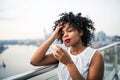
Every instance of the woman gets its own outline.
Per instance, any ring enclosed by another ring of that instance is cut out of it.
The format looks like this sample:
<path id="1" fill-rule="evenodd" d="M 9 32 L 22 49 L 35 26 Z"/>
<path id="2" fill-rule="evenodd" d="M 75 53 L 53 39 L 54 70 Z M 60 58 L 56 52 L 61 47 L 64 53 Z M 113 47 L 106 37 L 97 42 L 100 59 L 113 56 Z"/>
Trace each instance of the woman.
<path id="1" fill-rule="evenodd" d="M 89 46 L 91 42 L 91 37 L 92 39 L 95 28 L 93 27 L 93 23 L 90 19 L 81 16 L 81 12 L 76 15 L 71 12 L 67 13 L 63 13 L 59 16 L 62 16 L 56 21 L 55 22 L 54 31 L 52 35 L 50 36 L 48 40 L 47 40 L 42 44 L 40 46 L 32 57 L 31 62 L 32 65 L 36 66 L 51 65 L 49 64 L 59 63 L 58 66 L 58 75 L 60 80 L 101 80 L 103 79 L 104 71 L 104 63 L 102 55 L 96 50 L 90 47 Z M 56 39 L 57 39 L 64 43 L 70 49 L 66 50 L 64 49 L 58 45 L 56 45 L 53 49 L 52 54 L 46 54 L 47 51 L 51 45 Z"/>

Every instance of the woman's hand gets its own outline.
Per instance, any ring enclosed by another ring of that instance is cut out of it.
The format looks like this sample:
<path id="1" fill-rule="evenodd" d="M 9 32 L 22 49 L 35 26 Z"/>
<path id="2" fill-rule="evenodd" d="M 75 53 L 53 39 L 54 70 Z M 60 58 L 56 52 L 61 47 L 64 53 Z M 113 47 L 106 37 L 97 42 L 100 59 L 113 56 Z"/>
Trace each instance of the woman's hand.
<path id="1" fill-rule="evenodd" d="M 65 49 L 61 48 L 60 46 L 56 45 L 57 46 L 53 49 L 53 53 L 54 57 L 55 58 L 59 61 L 66 65 L 69 64 L 73 63 L 71 58 Z"/>
<path id="2" fill-rule="evenodd" d="M 62 22 L 58 24 L 56 28 L 51 37 L 55 39 L 59 38 L 60 35 L 59 34 L 60 29 L 63 27 L 62 23 L 64 22 Z"/>

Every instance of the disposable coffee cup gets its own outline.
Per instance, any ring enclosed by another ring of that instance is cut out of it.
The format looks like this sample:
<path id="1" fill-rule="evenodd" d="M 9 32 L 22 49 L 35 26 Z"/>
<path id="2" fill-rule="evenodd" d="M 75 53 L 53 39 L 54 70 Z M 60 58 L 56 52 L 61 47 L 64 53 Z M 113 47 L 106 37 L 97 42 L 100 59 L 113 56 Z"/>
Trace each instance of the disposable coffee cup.
<path id="1" fill-rule="evenodd" d="M 67 47 L 63 44 L 54 44 L 52 45 L 51 45 L 50 49 L 53 53 L 53 50 L 57 45 L 61 47 L 62 49 L 67 50 Z"/>

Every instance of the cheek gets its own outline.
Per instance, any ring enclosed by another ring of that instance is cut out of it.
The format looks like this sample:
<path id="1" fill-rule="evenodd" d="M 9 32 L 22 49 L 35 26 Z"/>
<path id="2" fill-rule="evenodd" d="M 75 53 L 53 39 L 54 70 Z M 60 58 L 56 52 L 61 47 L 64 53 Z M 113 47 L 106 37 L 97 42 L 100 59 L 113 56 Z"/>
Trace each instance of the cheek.
<path id="1" fill-rule="evenodd" d="M 70 34 L 71 38 L 80 38 L 80 35 L 78 33 L 74 33 L 74 32 Z"/>
<path id="2" fill-rule="evenodd" d="M 76 36 L 75 35 L 72 39 L 72 41 L 77 42 L 80 40 L 80 37 Z"/>
<path id="3" fill-rule="evenodd" d="M 77 41 L 80 40 L 80 35 L 76 33 L 77 34 L 72 34 L 71 37 L 73 41 Z"/>

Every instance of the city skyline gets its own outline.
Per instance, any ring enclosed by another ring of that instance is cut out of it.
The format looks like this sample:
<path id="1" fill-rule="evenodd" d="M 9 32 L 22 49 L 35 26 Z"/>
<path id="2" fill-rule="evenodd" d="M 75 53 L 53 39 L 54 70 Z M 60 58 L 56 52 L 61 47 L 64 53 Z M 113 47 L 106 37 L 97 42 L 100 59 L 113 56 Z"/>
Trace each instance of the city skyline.
<path id="1" fill-rule="evenodd" d="M 0 0 L 0 40 L 9 39 L 32 39 L 37 38 L 35 39 L 44 38 L 45 35 L 44 32 L 49 33 L 53 32 L 52 31 L 52 28 L 54 21 L 58 19 L 58 15 L 63 12 L 69 12 L 71 11 L 76 14 L 76 13 L 81 12 L 83 16 L 87 16 L 95 22 L 95 24 L 96 32 L 101 31 L 105 32 L 108 35 L 120 35 L 120 24 L 119 20 L 120 14 L 120 1 L 118 0 L 91 0 L 91 2 L 88 0 L 60 0 L 62 1 L 54 0 L 50 0 L 52 1 L 46 0 Z"/>

